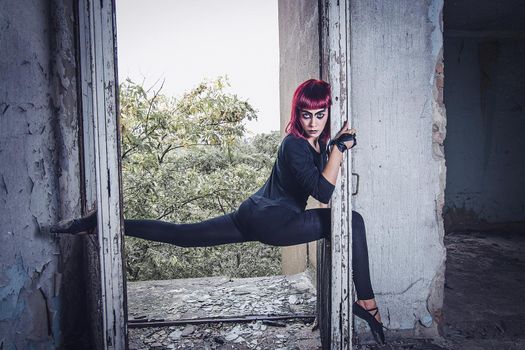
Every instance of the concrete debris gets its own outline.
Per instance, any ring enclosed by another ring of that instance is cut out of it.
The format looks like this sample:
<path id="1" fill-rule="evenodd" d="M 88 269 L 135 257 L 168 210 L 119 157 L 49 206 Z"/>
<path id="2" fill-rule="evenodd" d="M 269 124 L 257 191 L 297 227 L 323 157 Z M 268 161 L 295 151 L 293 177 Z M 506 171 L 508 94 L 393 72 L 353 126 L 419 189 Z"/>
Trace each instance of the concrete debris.
<path id="1" fill-rule="evenodd" d="M 185 337 L 181 336 L 184 326 L 163 327 L 167 330 L 163 333 L 157 332 L 152 334 L 151 329 L 129 329 L 129 350 L 164 349 L 275 349 L 279 348 L 290 349 L 320 349 L 319 331 L 312 331 L 313 324 L 309 323 L 305 324 L 301 322 L 285 321 L 285 327 L 269 327 L 263 331 L 263 325 L 259 322 L 237 324 L 231 323 L 217 323 L 196 325 L 194 332 Z"/>
<path id="2" fill-rule="evenodd" d="M 128 312 L 131 320 L 168 320 L 204 317 L 258 315 L 315 314 L 316 293 L 308 273 L 289 276 L 274 276 L 258 278 L 231 279 L 224 277 L 217 277 L 162 281 L 128 282 Z M 187 349 L 191 348 L 208 349 L 273 349 L 277 348 L 290 349 L 320 349 L 319 331 L 312 331 L 313 324 L 295 320 L 283 321 L 265 320 L 246 323 L 221 323 L 135 329 L 129 329 L 130 349 Z"/>
<path id="3" fill-rule="evenodd" d="M 176 330 L 174 331 L 172 331 L 169 335 L 170 339 L 175 340 L 179 340 L 182 335 L 182 331 Z"/>
<path id="4" fill-rule="evenodd" d="M 170 320 L 207 317 L 257 315 L 310 314 L 315 314 L 316 295 L 314 286 L 306 273 L 289 276 L 273 276 L 256 278 L 231 279 L 224 277 L 199 278 L 158 281 L 128 282 L 128 311 L 130 319 L 161 320 Z"/>
<path id="5" fill-rule="evenodd" d="M 182 336 L 188 336 L 194 332 L 195 331 L 195 327 L 192 325 L 188 325 L 182 330 L 181 335 Z"/>
<path id="6" fill-rule="evenodd" d="M 391 331 L 387 332 L 388 345 L 381 347 L 374 343 L 368 333 L 354 340 L 354 350 L 407 349 L 418 350 L 493 349 L 525 349 L 525 310 L 522 296 L 525 285 L 522 273 L 525 268 L 525 235 L 482 234 L 478 233 L 462 234 L 457 233 L 445 236 L 447 251 L 447 260 L 443 330 L 443 339 L 416 339 Z M 129 315 L 132 320 L 162 319 L 166 320 L 183 318 L 264 314 L 315 313 L 316 298 L 314 289 L 307 274 L 242 279 L 210 278 L 166 281 L 128 282 Z M 321 349 L 319 330 L 312 331 L 313 324 L 295 320 L 275 321 L 264 320 L 245 323 L 219 323 L 135 329 L 129 329 L 130 350 L 176 349 Z"/>

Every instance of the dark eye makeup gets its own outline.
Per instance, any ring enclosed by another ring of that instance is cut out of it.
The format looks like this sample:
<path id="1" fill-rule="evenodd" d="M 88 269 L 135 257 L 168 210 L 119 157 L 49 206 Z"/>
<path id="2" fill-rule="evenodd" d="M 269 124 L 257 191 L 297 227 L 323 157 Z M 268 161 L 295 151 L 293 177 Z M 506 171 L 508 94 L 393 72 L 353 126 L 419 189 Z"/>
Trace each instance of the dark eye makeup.
<path id="1" fill-rule="evenodd" d="M 305 111 L 301 111 L 301 115 L 304 119 L 308 119 L 312 117 L 312 114 L 309 112 Z M 322 119 L 324 117 L 325 113 L 324 109 L 323 111 L 316 112 L 315 116 L 319 119 Z"/>

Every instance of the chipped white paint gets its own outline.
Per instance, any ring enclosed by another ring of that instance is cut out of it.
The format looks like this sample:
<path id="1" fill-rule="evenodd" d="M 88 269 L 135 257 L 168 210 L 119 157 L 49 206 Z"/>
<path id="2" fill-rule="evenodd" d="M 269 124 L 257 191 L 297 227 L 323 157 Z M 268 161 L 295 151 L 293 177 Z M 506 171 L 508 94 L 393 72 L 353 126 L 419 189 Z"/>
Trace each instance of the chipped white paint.
<path id="1" fill-rule="evenodd" d="M 88 202 L 95 192 L 98 211 L 98 230 L 101 276 L 104 349 L 124 349 L 126 342 L 126 322 L 124 280 L 122 264 L 123 230 L 121 218 L 121 198 L 117 104 L 117 89 L 116 85 L 114 4 L 111 0 L 97 1 L 81 1 L 80 21 L 81 41 L 82 58 L 90 58 L 90 61 L 81 62 L 81 70 L 85 78 L 81 86 L 86 90 L 82 91 L 84 119 L 84 142 L 86 163 L 86 185 L 94 185 L 95 191 L 91 187 L 85 191 Z M 92 161 L 94 165 L 94 174 L 90 166 Z"/>
<path id="2" fill-rule="evenodd" d="M 96 201 L 96 185 L 95 162 L 95 143 L 93 109 L 94 105 L 93 101 L 92 80 L 93 76 L 91 62 L 91 25 L 89 19 L 89 0 L 79 0 L 79 7 L 78 25 L 79 35 L 79 57 L 80 64 L 78 68 L 80 76 L 80 92 L 81 100 L 79 101 L 81 109 L 82 131 L 83 171 L 85 198 L 85 205 L 88 210 L 92 210 Z"/>
<path id="3" fill-rule="evenodd" d="M 21 0 L 17 1 L 2 1 L 0 5 L 0 50 L 2 54 L 0 58 L 0 349 L 47 349 L 64 348 L 74 333 L 79 347 L 86 346 L 82 339 L 86 334 L 81 313 L 82 304 L 69 302 L 84 299 L 85 286 L 79 262 L 82 252 L 81 240 L 76 237 L 57 237 L 49 233 L 47 228 L 58 221 L 77 216 L 80 211 L 79 175 L 78 164 L 79 147 L 77 131 L 76 66 L 74 31 L 73 1 L 33 1 Z"/>
<path id="4" fill-rule="evenodd" d="M 331 349 L 352 349 L 352 323 L 351 306 L 353 299 L 352 295 L 351 244 L 352 211 L 351 200 L 351 152 L 347 152 L 344 159 L 331 202 L 332 228 L 331 247 L 332 251 L 331 282 Z M 323 38 L 326 42 L 325 50 L 328 57 L 328 80 L 332 88 L 333 105 L 331 111 L 331 129 L 333 134 L 338 131 L 351 114 L 349 99 L 350 93 L 350 87 L 348 74 L 349 64 L 348 48 L 350 44 L 348 40 L 350 0 L 331 0 L 326 2 L 328 33 Z"/>

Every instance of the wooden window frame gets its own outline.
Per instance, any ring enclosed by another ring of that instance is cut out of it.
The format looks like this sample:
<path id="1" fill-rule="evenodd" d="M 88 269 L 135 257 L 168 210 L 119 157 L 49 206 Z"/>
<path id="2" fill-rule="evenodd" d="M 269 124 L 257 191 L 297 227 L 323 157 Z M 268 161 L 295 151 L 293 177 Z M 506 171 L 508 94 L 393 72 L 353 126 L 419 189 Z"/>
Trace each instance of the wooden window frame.
<path id="1" fill-rule="evenodd" d="M 119 123 L 118 118 L 118 93 L 115 12 L 115 0 L 78 0 L 78 22 L 80 87 L 84 169 L 85 196 L 87 204 L 96 203 L 98 210 L 98 238 L 100 259 L 101 299 L 104 349 L 127 349 L 127 314 L 125 278 L 123 270 L 123 229 Z M 352 210 L 351 153 L 347 152 L 331 202 L 332 214 L 332 234 L 329 246 L 330 250 L 328 259 L 330 287 L 329 304 L 329 314 L 321 317 L 330 320 L 329 339 L 331 349 L 352 349 L 352 311 L 353 295 L 352 291 L 351 244 Z M 321 67 L 322 77 L 330 82 L 332 87 L 331 130 L 339 130 L 343 122 L 351 117 L 350 88 L 350 8 L 351 0 L 320 0 Z"/>
<path id="2" fill-rule="evenodd" d="M 352 170 L 352 161 L 351 152 L 346 152 L 331 201 L 331 242 L 320 241 L 318 247 L 318 311 L 323 349 L 352 349 L 352 306 L 353 302 L 352 265 Z M 319 0 L 320 39 L 320 53 L 321 77 L 330 83 L 332 90 L 331 129 L 333 134 L 341 128 L 343 123 L 347 120 L 351 123 L 351 83 L 349 74 L 351 61 L 350 52 L 351 43 L 350 30 L 350 13 L 351 0 Z M 330 285 L 329 291 L 323 286 Z"/>
<path id="3" fill-rule="evenodd" d="M 100 264 L 99 268 L 102 317 L 102 339 L 95 343 L 101 343 L 105 349 L 127 349 L 127 310 L 125 277 L 123 269 L 123 234 L 122 197 L 120 151 L 120 138 L 118 106 L 118 91 L 116 41 L 115 8 L 114 0 L 79 0 L 77 18 L 79 86 L 80 108 L 81 114 L 84 190 L 85 199 L 87 208 L 94 205 L 97 209 L 98 251 Z"/>

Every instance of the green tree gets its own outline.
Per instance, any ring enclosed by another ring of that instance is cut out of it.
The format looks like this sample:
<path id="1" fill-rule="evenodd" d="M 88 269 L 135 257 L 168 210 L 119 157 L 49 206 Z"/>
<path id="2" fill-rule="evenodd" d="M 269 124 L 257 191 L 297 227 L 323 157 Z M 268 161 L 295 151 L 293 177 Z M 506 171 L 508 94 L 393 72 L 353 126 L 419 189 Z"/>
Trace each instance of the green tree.
<path id="1" fill-rule="evenodd" d="M 280 139 L 278 132 L 245 138 L 244 121 L 256 119 L 256 112 L 246 101 L 224 91 L 228 84 L 226 78 L 219 78 L 213 81 L 204 82 L 178 99 L 168 97 L 157 91 L 148 90 L 127 79 L 120 87 L 122 138 L 122 157 L 125 217 L 161 219 L 178 223 L 190 223 L 204 220 L 233 211 L 244 200 L 262 185 L 270 173 Z M 126 269 L 130 280 L 178 278 L 218 275 L 227 275 L 235 277 L 257 276 L 280 273 L 280 252 L 278 248 L 253 242 L 205 248 L 182 248 L 171 245 L 126 237 Z"/>

